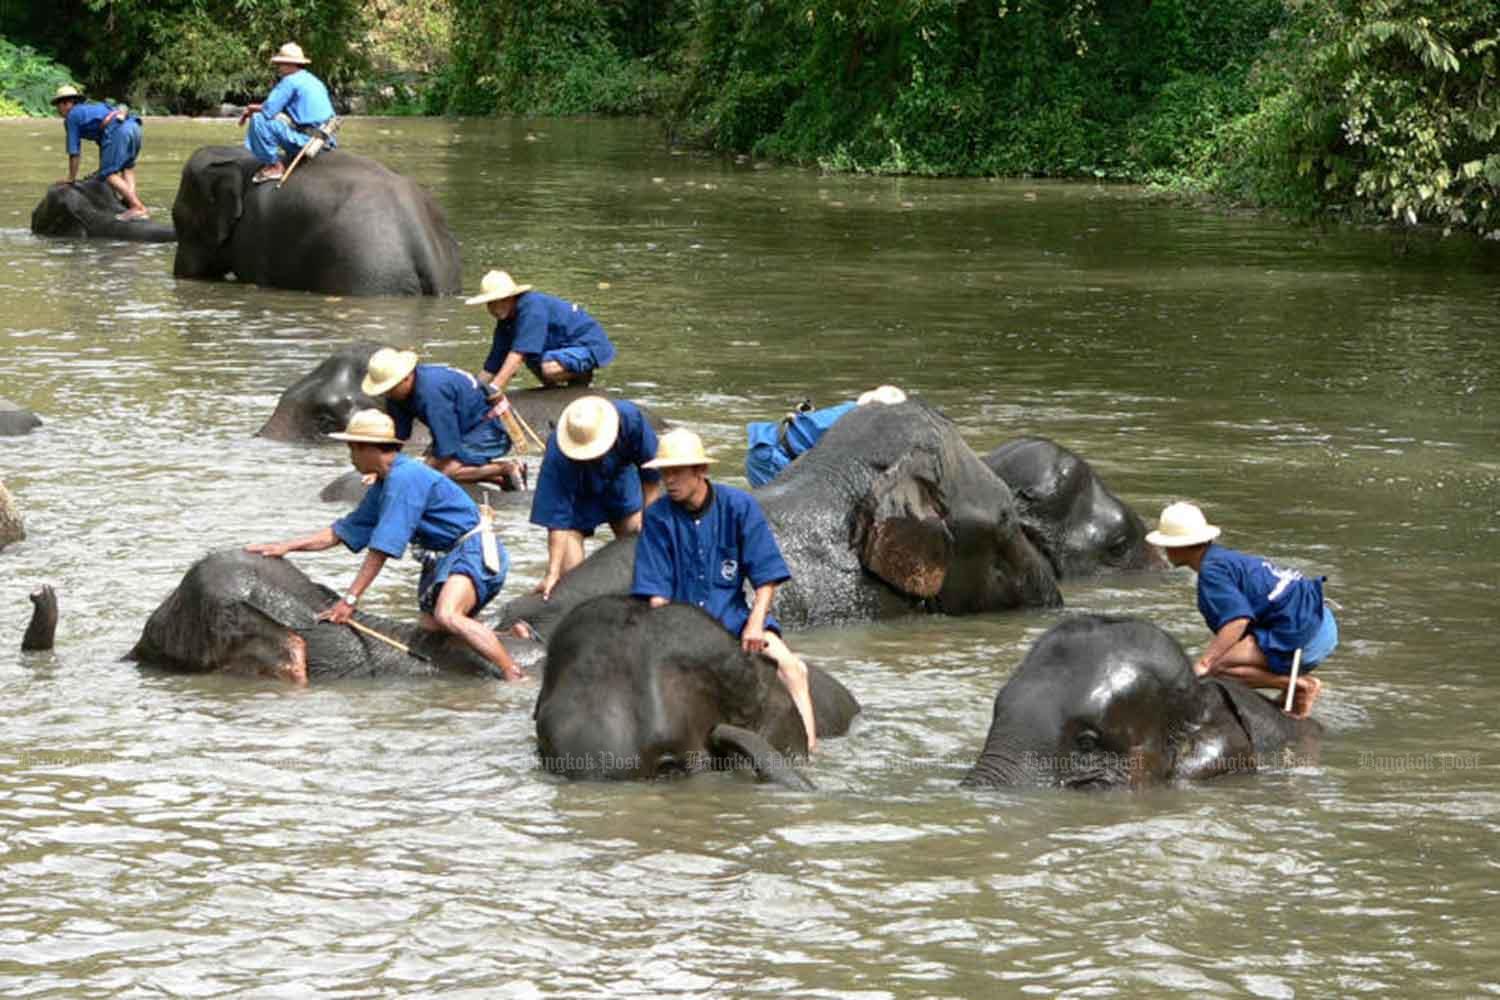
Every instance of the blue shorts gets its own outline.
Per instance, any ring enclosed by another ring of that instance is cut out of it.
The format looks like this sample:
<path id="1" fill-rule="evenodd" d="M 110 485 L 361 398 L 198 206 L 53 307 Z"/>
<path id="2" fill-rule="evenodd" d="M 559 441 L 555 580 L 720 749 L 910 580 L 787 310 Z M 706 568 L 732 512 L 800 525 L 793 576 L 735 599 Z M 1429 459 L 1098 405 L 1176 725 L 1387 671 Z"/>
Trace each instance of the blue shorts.
<path id="1" fill-rule="evenodd" d="M 474 585 L 478 600 L 469 613 L 469 617 L 477 617 L 480 611 L 500 593 L 508 573 L 510 562 L 506 547 L 496 538 L 496 544 L 500 560 L 500 570 L 492 574 L 484 567 L 482 541 L 480 534 L 474 534 L 444 555 L 429 554 L 423 558 L 418 590 L 419 610 L 432 615 L 443 585 L 451 575 L 467 576 Z"/>
<path id="2" fill-rule="evenodd" d="M 469 466 L 482 466 L 494 461 L 509 453 L 512 447 L 512 441 L 498 419 L 485 419 L 463 437 L 458 451 L 453 457 L 463 464 Z"/>
<path id="3" fill-rule="evenodd" d="M 133 115 L 108 126 L 100 142 L 100 165 L 97 176 L 103 178 L 135 166 L 142 144 L 142 129 L 140 120 Z"/>
<path id="4" fill-rule="evenodd" d="M 1299 673 L 1309 673 L 1333 652 L 1338 643 L 1338 626 L 1332 611 L 1325 605 L 1321 622 L 1315 635 L 1302 647 L 1303 654 Z M 1265 650 L 1264 654 L 1271 672 L 1280 675 L 1290 675 L 1294 653 Z"/>
<path id="5" fill-rule="evenodd" d="M 545 351 L 536 361 L 527 360 L 528 367 L 539 379 L 541 375 L 541 366 L 543 362 L 550 361 L 556 362 L 569 372 L 578 373 L 586 373 L 594 370 L 597 366 L 592 353 L 586 346 L 574 346 Z"/>

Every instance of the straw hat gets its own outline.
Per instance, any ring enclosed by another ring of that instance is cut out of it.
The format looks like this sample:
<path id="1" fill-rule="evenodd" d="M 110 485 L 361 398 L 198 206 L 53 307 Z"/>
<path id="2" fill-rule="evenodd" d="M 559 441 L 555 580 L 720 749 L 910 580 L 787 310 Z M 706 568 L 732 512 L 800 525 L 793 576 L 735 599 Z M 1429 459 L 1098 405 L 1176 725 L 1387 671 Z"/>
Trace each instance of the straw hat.
<path id="1" fill-rule="evenodd" d="M 561 413 L 557 429 L 558 444 L 563 454 L 573 460 L 586 461 L 600 457 L 611 448 L 617 438 L 620 420 L 618 411 L 611 401 L 601 396 L 584 396 L 570 403 Z"/>
<path id="2" fill-rule="evenodd" d="M 465 304 L 474 305 L 487 303 L 496 300 L 516 296 L 533 289 L 531 284 L 516 285 L 507 271 L 491 270 L 482 278 L 480 294 L 465 299 Z"/>
<path id="3" fill-rule="evenodd" d="M 342 441 L 364 443 L 403 444 L 402 440 L 396 437 L 393 419 L 387 413 L 374 409 L 361 409 L 352 414 L 344 431 L 329 433 L 328 437 Z"/>
<path id="4" fill-rule="evenodd" d="M 69 84 L 65 84 L 58 87 L 50 102 L 54 105 L 63 100 L 83 100 L 83 94 L 75 87 Z"/>
<path id="5" fill-rule="evenodd" d="M 904 391 L 892 385 L 886 384 L 865 392 L 858 397 L 857 405 L 862 406 L 874 402 L 890 405 L 900 404 L 906 401 L 907 397 Z"/>
<path id="6" fill-rule="evenodd" d="M 283 63 L 302 65 L 308 65 L 312 61 L 307 58 L 299 45 L 293 42 L 287 42 L 269 60 L 272 64 Z"/>
<path id="7" fill-rule="evenodd" d="M 371 396 L 378 396 L 390 390 L 414 370 L 417 364 L 418 356 L 414 351 L 403 351 L 388 347 L 377 350 L 371 357 L 368 363 L 367 373 L 362 382 L 361 388 L 364 393 Z"/>
<path id="8" fill-rule="evenodd" d="M 660 436 L 656 459 L 643 464 L 642 468 L 663 468 L 706 465 L 711 464 L 713 460 L 705 454 L 701 439 L 698 434 L 685 428 L 679 428 L 667 432 Z"/>
<path id="9" fill-rule="evenodd" d="M 1200 508 L 1189 502 L 1175 502 L 1164 508 L 1159 519 L 1159 528 L 1146 534 L 1146 541 L 1150 544 L 1165 548 L 1194 546 L 1208 542 L 1219 536 L 1221 532 L 1220 527 L 1208 524 Z"/>

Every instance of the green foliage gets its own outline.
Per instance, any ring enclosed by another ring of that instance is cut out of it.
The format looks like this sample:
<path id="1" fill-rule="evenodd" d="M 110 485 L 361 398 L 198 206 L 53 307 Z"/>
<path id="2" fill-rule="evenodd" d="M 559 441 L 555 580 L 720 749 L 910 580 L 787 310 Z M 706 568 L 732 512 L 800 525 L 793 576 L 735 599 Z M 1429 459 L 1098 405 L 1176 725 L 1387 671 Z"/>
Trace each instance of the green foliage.
<path id="1" fill-rule="evenodd" d="M 1218 188 L 1305 215 L 1335 210 L 1372 213 L 1406 224 L 1428 223 L 1500 237 L 1500 106 L 1496 60 L 1500 45 L 1500 7 L 1491 0 L 1324 0 L 1318 3 L 1295 3 L 1293 28 L 1264 56 L 1259 106 L 1229 129 L 1246 152 L 1217 175 Z"/>
<path id="2" fill-rule="evenodd" d="M 0 37 L 0 116 L 44 116 L 54 114 L 50 101 L 59 86 L 72 82 L 72 76 L 68 69 L 44 57 L 28 46 L 18 46 Z"/>

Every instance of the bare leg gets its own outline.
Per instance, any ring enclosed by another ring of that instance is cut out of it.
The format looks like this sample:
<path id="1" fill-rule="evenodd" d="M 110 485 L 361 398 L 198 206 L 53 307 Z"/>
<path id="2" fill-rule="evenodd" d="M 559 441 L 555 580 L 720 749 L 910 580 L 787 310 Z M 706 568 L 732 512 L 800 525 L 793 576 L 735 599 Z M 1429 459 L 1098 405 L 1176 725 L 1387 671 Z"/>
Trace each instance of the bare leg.
<path id="1" fill-rule="evenodd" d="M 461 465 L 445 473 L 453 480 L 460 483 L 497 482 L 506 483 L 519 478 L 520 462 L 506 460 L 478 466 Z M 441 468 L 442 464 L 440 460 L 430 459 L 428 464 Z"/>
<path id="2" fill-rule="evenodd" d="M 109 185 L 121 198 L 127 204 L 127 211 L 117 217 L 123 220 L 145 219 L 150 215 L 137 196 L 133 186 L 117 171 L 109 175 L 106 180 Z"/>
<path id="3" fill-rule="evenodd" d="M 1290 684 L 1290 676 L 1271 671 L 1263 653 L 1253 638 L 1247 635 L 1228 651 L 1210 671 L 1210 675 L 1229 677 L 1255 688 L 1272 689 L 1284 694 Z M 1321 692 L 1321 680 L 1304 673 L 1298 678 L 1293 700 L 1293 710 L 1288 714 L 1295 718 L 1306 718 Z"/>
<path id="4" fill-rule="evenodd" d="M 809 754 L 816 748 L 817 737 L 814 711 L 811 702 L 807 668 L 804 662 L 793 654 L 781 638 L 772 631 L 765 634 L 765 651 L 778 665 L 778 676 L 788 691 L 802 718 L 806 732 Z"/>
<path id="5" fill-rule="evenodd" d="M 562 386 L 572 384 L 589 384 L 592 380 L 592 371 L 584 372 L 575 372 L 568 369 L 556 361 L 543 361 L 540 366 L 540 378 L 544 385 L 555 386 Z"/>
<path id="6" fill-rule="evenodd" d="M 611 521 L 610 526 L 616 538 L 640 534 L 642 527 L 642 512 L 637 511 L 623 518 Z"/>
<path id="7" fill-rule="evenodd" d="M 455 573 L 444 582 L 431 617 L 439 629 L 456 635 L 497 667 L 508 681 L 524 680 L 526 675 L 518 668 L 493 631 L 468 615 L 477 603 L 477 595 L 472 579 Z M 427 628 L 425 616 L 422 624 Z"/>

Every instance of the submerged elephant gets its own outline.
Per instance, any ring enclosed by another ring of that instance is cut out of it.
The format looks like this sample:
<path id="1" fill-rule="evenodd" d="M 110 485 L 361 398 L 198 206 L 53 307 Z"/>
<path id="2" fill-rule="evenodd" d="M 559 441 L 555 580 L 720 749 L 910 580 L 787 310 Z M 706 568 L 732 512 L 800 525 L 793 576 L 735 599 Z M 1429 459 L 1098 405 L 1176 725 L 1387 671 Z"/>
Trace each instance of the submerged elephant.
<path id="1" fill-rule="evenodd" d="M 446 672 L 498 678 L 499 671 L 455 636 L 430 632 L 362 611 L 356 619 L 422 655 L 416 657 L 348 627 L 315 622 L 317 613 L 336 602 L 338 594 L 309 580 L 292 562 L 233 550 L 216 551 L 194 563 L 172 594 L 153 612 L 129 657 L 150 666 L 182 672 L 219 672 L 278 679 L 301 685 L 324 680 L 360 677 L 425 676 Z M 523 669 L 540 659 L 541 645 L 504 636 L 506 648 Z"/>
<path id="2" fill-rule="evenodd" d="M 743 759 L 761 776 L 799 787 L 808 787 L 786 758 L 807 756 L 806 732 L 797 709 L 768 656 L 746 654 L 720 624 L 696 607 L 675 603 L 652 609 L 647 602 L 619 596 L 604 596 L 579 604 L 560 625 L 548 644 L 548 666 L 535 711 L 540 759 L 547 770 L 573 778 L 647 779 L 722 767 Z M 830 675 L 809 664 L 809 682 L 818 736 L 843 736 L 860 708 L 851 694 Z"/>
<path id="3" fill-rule="evenodd" d="M 0 551 L 8 545 L 25 539 L 25 533 L 23 519 L 13 497 L 6 488 L 3 481 L 0 481 Z"/>
<path id="4" fill-rule="evenodd" d="M 309 373 L 284 391 L 274 412 L 257 434 L 274 440 L 289 441 L 321 441 L 326 434 L 343 429 L 354 410 L 368 408 L 383 409 L 381 402 L 363 393 L 361 383 L 366 373 L 370 356 L 383 345 L 367 341 L 359 341 L 343 346 Z M 517 413 L 545 440 L 549 428 L 568 404 L 585 394 L 611 394 L 606 391 L 581 387 L 513 390 L 508 396 Z M 654 429 L 661 430 L 667 425 L 659 416 L 646 412 Z"/>
<path id="5" fill-rule="evenodd" d="M 375 161 L 343 150 L 328 150 L 313 161 L 304 161 L 283 186 L 250 182 L 259 162 L 243 147 L 211 146 L 198 149 L 184 166 L 172 213 L 178 240 L 173 274 L 181 278 L 222 279 L 231 272 L 241 281 L 271 287 L 346 295 L 449 295 L 461 290 L 460 250 L 437 203 L 422 187 Z"/>
<path id="6" fill-rule="evenodd" d="M 23 435 L 40 426 L 42 422 L 36 414 L 0 396 L 0 436 L 18 436 Z"/>
<path id="7" fill-rule="evenodd" d="M 1079 616 L 1063 620 L 1038 639 L 996 697 L 992 724 L 980 757 L 963 782 L 965 786 L 1049 787 L 1082 789 L 1135 788 L 1254 770 L 1277 761 L 1288 750 L 1302 760 L 1317 752 L 1322 729 L 1315 721 L 1292 719 L 1263 697 L 1234 680 L 1198 679 L 1179 643 L 1158 627 L 1137 619 Z"/>
<path id="8" fill-rule="evenodd" d="M 920 610 L 957 614 L 1061 604 L 1052 567 L 1025 536 L 1008 486 L 985 467 L 948 419 L 917 399 L 900 404 L 860 407 L 839 420 L 814 448 L 800 456 L 772 482 L 754 491 L 793 575 L 778 592 L 775 615 L 789 629 L 880 619 Z M 522 620 L 546 634 L 570 607 L 592 596 L 630 591 L 635 539 L 625 538 L 598 549 L 562 579 L 547 602 L 532 594 L 513 600 L 502 609 L 502 625 Z"/>
<path id="9" fill-rule="evenodd" d="M 1170 568 L 1160 550 L 1146 542 L 1147 527 L 1141 518 L 1103 484 L 1087 461 L 1073 452 L 1045 438 L 1031 437 L 1009 441 L 982 457 L 985 464 L 1009 486 L 1015 496 L 1021 522 L 1029 538 L 1048 558 L 1060 580 L 1106 572 Z"/>
<path id="10" fill-rule="evenodd" d="M 51 185 L 33 211 L 31 218 L 31 231 L 38 236 L 59 237 L 87 237 L 142 242 L 171 242 L 177 238 L 172 225 L 145 220 L 121 221 L 115 217 L 128 208 L 105 180 L 93 175 L 81 181 Z"/>

